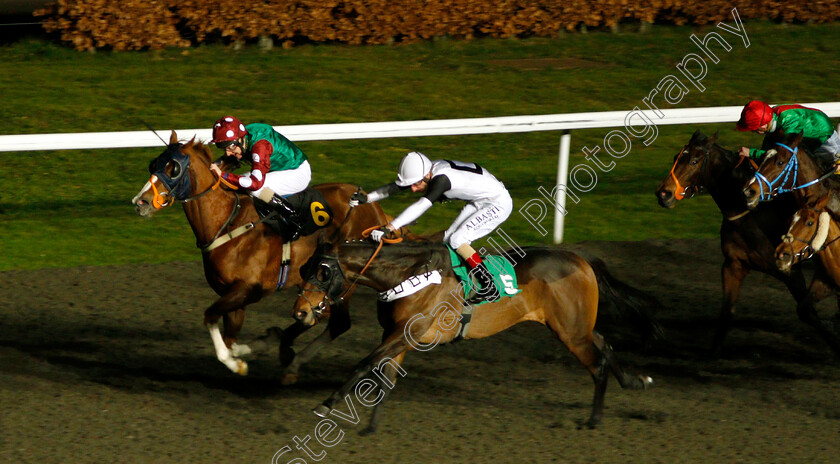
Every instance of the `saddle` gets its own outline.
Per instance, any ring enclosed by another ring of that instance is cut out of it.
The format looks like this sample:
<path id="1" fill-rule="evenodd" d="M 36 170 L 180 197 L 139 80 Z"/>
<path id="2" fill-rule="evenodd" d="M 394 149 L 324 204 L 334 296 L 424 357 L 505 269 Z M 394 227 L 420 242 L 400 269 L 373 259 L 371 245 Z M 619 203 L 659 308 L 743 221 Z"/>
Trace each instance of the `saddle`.
<path id="1" fill-rule="evenodd" d="M 325 199 L 322 193 L 313 187 L 308 187 L 303 191 L 283 198 L 294 208 L 297 213 L 295 219 L 300 224 L 301 228 L 299 236 L 307 236 L 328 225 L 332 222 L 333 213 L 331 208 Z M 294 227 L 289 225 L 286 219 L 271 206 L 263 201 L 254 201 L 255 208 L 262 221 L 287 242 L 291 241 Z"/>

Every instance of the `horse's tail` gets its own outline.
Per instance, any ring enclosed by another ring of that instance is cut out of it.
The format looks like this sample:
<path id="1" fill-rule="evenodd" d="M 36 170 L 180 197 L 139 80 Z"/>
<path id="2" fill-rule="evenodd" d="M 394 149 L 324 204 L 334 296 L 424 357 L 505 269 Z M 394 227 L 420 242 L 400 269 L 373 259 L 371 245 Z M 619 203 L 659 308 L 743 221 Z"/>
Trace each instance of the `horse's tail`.
<path id="1" fill-rule="evenodd" d="M 652 295 L 631 286 L 617 279 L 609 272 L 605 263 L 597 258 L 586 258 L 596 275 L 599 291 L 599 304 L 596 325 L 600 331 L 607 334 L 630 335 L 634 338 L 640 337 L 643 345 L 647 347 L 664 340 L 664 332 L 660 324 L 656 321 L 654 314 L 663 308 L 660 302 Z"/>

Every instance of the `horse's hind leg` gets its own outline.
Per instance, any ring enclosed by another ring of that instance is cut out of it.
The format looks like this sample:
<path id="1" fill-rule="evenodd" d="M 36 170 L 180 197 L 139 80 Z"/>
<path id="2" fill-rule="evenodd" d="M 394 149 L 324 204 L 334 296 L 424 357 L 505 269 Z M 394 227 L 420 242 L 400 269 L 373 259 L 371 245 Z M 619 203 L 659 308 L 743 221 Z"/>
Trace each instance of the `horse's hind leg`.
<path id="1" fill-rule="evenodd" d="M 622 388 L 627 389 L 645 389 L 650 388 L 653 384 L 653 380 L 650 376 L 634 375 L 628 374 L 620 365 L 612 348 L 598 332 L 593 332 L 593 343 L 600 352 L 604 363 L 608 366 L 610 370 L 615 376 Z"/>

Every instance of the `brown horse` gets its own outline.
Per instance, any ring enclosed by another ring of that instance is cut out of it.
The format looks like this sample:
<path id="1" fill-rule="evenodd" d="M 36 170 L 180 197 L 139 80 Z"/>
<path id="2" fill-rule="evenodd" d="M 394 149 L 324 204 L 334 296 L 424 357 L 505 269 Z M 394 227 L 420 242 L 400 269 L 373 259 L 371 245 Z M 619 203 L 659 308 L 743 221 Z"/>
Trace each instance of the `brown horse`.
<path id="1" fill-rule="evenodd" d="M 793 266 L 788 273 L 781 272 L 776 266 L 775 251 L 788 227 L 791 217 L 797 209 L 796 200 L 789 194 L 781 195 L 772 203 L 762 203 L 749 212 L 742 191 L 744 184 L 754 176 L 754 167 L 734 153 L 716 144 L 717 134 L 707 137 L 697 131 L 676 157 L 673 168 L 660 185 L 656 193 L 660 205 L 672 209 L 678 200 L 691 197 L 702 189 L 708 190 L 724 217 L 720 229 L 721 247 L 724 257 L 722 269 L 723 300 L 712 350 L 713 355 L 719 354 L 726 335 L 731 328 L 733 316 L 743 281 L 751 269 L 773 276 L 785 284 L 797 302 L 797 314 L 801 320 L 815 327 L 821 334 L 825 334 L 823 326 L 817 317 L 814 303 L 832 293 L 824 275 L 817 273 L 808 290 L 800 266 Z M 838 346 L 831 336 L 826 341 L 837 351 Z"/>
<path id="2" fill-rule="evenodd" d="M 834 169 L 824 170 L 807 152 L 799 149 L 803 139 L 803 133 L 795 134 L 778 134 L 774 136 L 780 141 L 776 143 L 765 154 L 753 177 L 747 180 L 743 188 L 743 193 L 746 198 L 748 207 L 753 208 L 762 202 L 774 199 L 779 194 L 790 192 L 796 199 L 799 206 L 812 202 L 826 195 L 832 187 L 833 182 L 831 178 Z"/>
<path id="3" fill-rule="evenodd" d="M 246 307 L 279 289 L 283 240 L 258 219 L 251 197 L 220 187 L 220 181 L 209 168 L 212 161 L 210 148 L 193 140 L 180 145 L 173 130 L 168 148 L 150 164 L 150 179 L 132 201 L 139 216 L 149 217 L 157 210 L 178 202 L 183 203 L 184 210 L 201 249 L 206 280 L 220 298 L 204 311 L 204 322 L 208 328 L 219 360 L 234 372 L 243 375 L 247 373 L 247 363 L 239 357 L 250 352 L 250 347 L 235 343 L 244 320 Z M 286 274 L 285 287 L 301 284 L 299 268 L 312 254 L 321 236 L 328 240 L 344 240 L 361 237 L 361 231 L 388 222 L 388 218 L 377 204 L 360 205 L 351 211 L 348 204 L 349 197 L 358 188 L 345 184 L 324 184 L 314 187 L 321 192 L 333 210 L 333 219 L 329 226 L 312 235 L 302 237 L 291 244 L 289 267 Z M 327 329 L 287 367 L 296 373 L 299 365 L 310 358 L 318 348 L 347 330 L 350 324 L 346 300 L 334 307 Z M 281 334 L 281 358 L 290 351 L 291 341 L 309 327 L 298 322 Z M 223 320 L 223 333 L 218 328 L 219 318 Z"/>
<path id="4" fill-rule="evenodd" d="M 452 270 L 448 249 L 442 244 L 407 243 L 385 246 L 372 262 L 375 246 L 364 242 L 351 242 L 346 244 L 324 246 L 324 253 L 317 253 L 301 271 L 305 276 L 314 280 L 321 290 L 308 299 L 298 298 L 296 309 L 306 308 L 314 297 L 333 301 L 352 282 L 384 292 L 397 286 L 413 276 L 439 274 L 441 283 L 428 286 L 410 295 L 379 306 L 379 320 L 384 330 L 381 345 L 359 363 L 349 380 L 313 412 L 324 418 L 331 412 L 336 401 L 346 400 L 352 388 L 359 402 L 371 406 L 373 395 L 377 398 L 369 425 L 362 433 L 373 433 L 378 426 L 383 400 L 395 383 L 397 374 L 406 375 L 401 365 L 406 353 L 413 350 L 429 351 L 438 344 L 452 341 L 464 335 L 461 331 L 462 311 L 470 308 L 463 295 L 461 285 Z M 602 419 L 608 369 L 615 375 L 623 388 L 643 389 L 653 385 L 649 377 L 629 375 L 620 367 L 610 346 L 601 335 L 593 331 L 597 314 L 599 289 L 595 272 L 582 257 L 556 248 L 525 248 L 515 264 L 520 294 L 472 309 L 466 339 L 485 338 L 524 321 L 534 321 L 547 325 L 591 374 L 596 385 L 592 411 L 586 425 L 594 428 Z"/>
<path id="5" fill-rule="evenodd" d="M 796 264 L 809 259 L 816 254 L 821 264 L 833 281 L 835 285 L 840 287 L 840 249 L 837 242 L 840 237 L 840 228 L 827 208 L 831 195 L 830 193 L 798 210 L 795 214 L 788 232 L 783 238 L 783 242 L 776 249 L 777 266 L 783 271 L 787 271 Z"/>

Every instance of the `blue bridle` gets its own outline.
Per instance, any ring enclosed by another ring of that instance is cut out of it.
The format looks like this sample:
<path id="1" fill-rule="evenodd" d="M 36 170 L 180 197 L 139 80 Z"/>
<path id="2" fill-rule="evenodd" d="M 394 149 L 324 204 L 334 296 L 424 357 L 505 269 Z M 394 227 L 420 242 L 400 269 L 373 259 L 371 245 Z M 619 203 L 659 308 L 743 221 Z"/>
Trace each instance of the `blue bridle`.
<path id="1" fill-rule="evenodd" d="M 759 184 L 760 192 L 759 201 L 767 201 L 779 194 L 790 192 L 800 189 L 806 188 L 821 181 L 826 177 L 831 174 L 831 171 L 827 174 L 804 184 L 787 188 L 783 187 L 790 181 L 791 184 L 795 183 L 797 178 L 799 163 L 797 156 L 798 152 L 798 147 L 792 148 L 782 143 L 776 143 L 776 145 L 784 148 L 791 152 L 792 156 L 784 168 L 773 181 L 768 180 L 764 175 L 757 171 L 754 175 Z M 765 194 L 765 184 L 768 188 Z"/>

